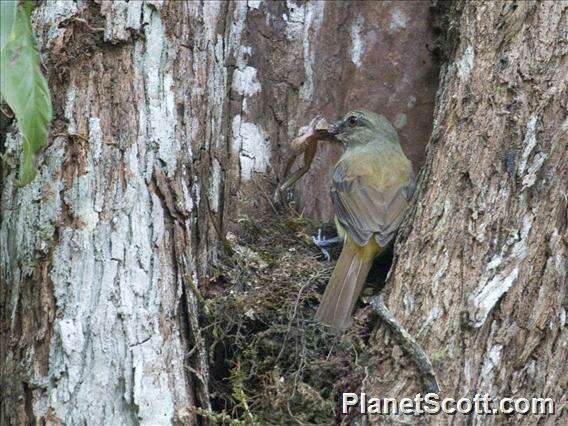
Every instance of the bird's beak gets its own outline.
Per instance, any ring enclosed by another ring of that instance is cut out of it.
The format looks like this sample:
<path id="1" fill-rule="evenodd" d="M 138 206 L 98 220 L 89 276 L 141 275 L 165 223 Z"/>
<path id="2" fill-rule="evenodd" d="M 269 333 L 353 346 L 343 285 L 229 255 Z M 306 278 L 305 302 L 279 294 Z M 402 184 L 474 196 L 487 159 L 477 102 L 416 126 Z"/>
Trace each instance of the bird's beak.
<path id="1" fill-rule="evenodd" d="M 328 133 L 333 136 L 335 136 L 339 133 L 341 126 L 341 120 L 337 120 L 328 126 Z"/>
<path id="2" fill-rule="evenodd" d="M 338 136 L 341 132 L 341 130 L 343 126 L 343 122 L 341 119 L 337 120 L 336 120 L 328 126 L 327 131 L 328 135 L 331 136 L 327 139 L 331 142 L 338 143 L 342 145 L 345 145 L 344 141 L 339 138 Z"/>
<path id="3" fill-rule="evenodd" d="M 329 141 L 335 143 L 343 144 L 343 141 L 339 139 L 337 135 L 341 132 L 342 124 L 343 124 L 341 120 L 337 120 L 328 126 L 327 133 L 329 137 L 328 138 Z"/>

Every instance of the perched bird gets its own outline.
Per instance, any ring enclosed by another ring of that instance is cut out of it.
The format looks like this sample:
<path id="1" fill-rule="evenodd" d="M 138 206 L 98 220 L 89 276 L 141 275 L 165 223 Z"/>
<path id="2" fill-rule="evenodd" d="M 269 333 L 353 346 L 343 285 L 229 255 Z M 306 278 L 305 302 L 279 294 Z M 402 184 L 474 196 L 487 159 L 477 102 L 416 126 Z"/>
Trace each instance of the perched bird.
<path id="1" fill-rule="evenodd" d="M 385 117 L 366 110 L 354 110 L 330 125 L 327 131 L 345 146 L 345 151 L 335 166 L 332 175 L 331 195 L 338 233 L 343 242 L 343 248 L 316 314 L 316 318 L 338 332 L 344 331 L 350 323 L 352 311 L 360 294 L 374 258 L 383 251 L 392 239 L 403 218 L 415 186 L 415 177 L 411 163 L 402 150 L 396 131 Z M 329 240 L 317 239 L 316 243 L 321 247 L 329 245 Z"/>

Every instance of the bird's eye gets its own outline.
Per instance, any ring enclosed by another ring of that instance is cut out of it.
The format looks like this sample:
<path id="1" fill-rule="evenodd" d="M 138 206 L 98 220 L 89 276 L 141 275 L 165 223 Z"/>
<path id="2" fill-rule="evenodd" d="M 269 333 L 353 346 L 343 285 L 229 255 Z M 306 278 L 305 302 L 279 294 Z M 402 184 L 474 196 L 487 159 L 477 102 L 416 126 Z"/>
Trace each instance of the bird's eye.
<path id="1" fill-rule="evenodd" d="M 357 125 L 358 121 L 357 117 L 355 116 L 349 116 L 347 120 L 347 125 L 348 123 L 349 127 L 355 127 Z"/>

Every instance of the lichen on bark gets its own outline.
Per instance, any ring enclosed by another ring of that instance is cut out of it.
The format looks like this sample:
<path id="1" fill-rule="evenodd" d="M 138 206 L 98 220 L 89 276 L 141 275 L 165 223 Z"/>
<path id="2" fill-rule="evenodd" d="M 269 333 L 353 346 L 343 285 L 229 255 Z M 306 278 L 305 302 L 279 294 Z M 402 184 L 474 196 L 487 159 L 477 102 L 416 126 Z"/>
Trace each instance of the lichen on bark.
<path id="1" fill-rule="evenodd" d="M 522 422 L 553 424 L 562 417 L 561 408 L 566 402 L 565 388 L 567 377 L 563 366 L 568 338 L 565 325 L 566 307 L 566 185 L 568 174 L 565 162 L 568 137 L 566 131 L 567 103 L 566 42 L 567 6 L 565 2 L 524 2 L 515 13 L 509 2 L 457 2 L 450 25 L 458 29 L 454 52 L 442 71 L 432 134 L 413 212 L 409 216 L 398 240 L 394 270 L 388 286 L 388 304 L 394 314 L 418 339 L 428 353 L 440 355 L 435 366 L 444 396 L 460 397 L 478 393 L 488 393 L 496 400 L 505 397 L 550 397 L 556 401 L 556 414 L 551 416 L 513 417 Z M 414 370 L 388 361 L 379 365 L 373 389 L 376 394 L 392 396 L 412 395 L 420 391 L 421 386 Z M 394 370 L 398 372 L 396 382 L 384 383 L 379 379 Z M 497 424 L 500 419 L 475 417 L 475 424 Z M 465 416 L 440 418 L 443 423 L 468 422 Z M 385 331 L 380 331 L 375 344 L 382 345 L 389 342 Z M 387 354 L 393 345 L 387 344 L 384 349 Z"/>
<path id="2" fill-rule="evenodd" d="M 290 1 L 179 2 L 180 1 L 44 1 L 33 13 L 34 28 L 53 95 L 55 116 L 47 148 L 39 155 L 39 177 L 25 189 L 14 186 L 15 168 L 3 167 L 0 212 L 0 276 L 2 383 L 1 417 L 13 422 L 154 424 L 191 423 L 196 419 L 191 407 L 211 408 L 210 367 L 203 339 L 200 291 L 210 282 L 223 255 L 216 243 L 228 230 L 245 239 L 243 228 L 274 211 L 270 200 L 290 152 L 288 142 L 316 113 L 331 118 L 357 106 L 382 112 L 397 126 L 405 149 L 417 167 L 424 163 L 415 207 L 402 230 L 386 301 L 389 307 L 433 359 L 443 392 L 462 397 L 478 390 L 501 396 L 540 394 L 562 400 L 566 377 L 562 370 L 562 355 L 566 345 L 566 166 L 566 3 L 558 2 L 474 2 L 457 2 L 448 26 L 449 40 L 440 44 L 440 1 L 431 11 L 429 2 L 365 2 L 360 4 Z M 370 348 L 382 352 L 368 368 L 364 386 L 368 393 L 399 396 L 420 391 L 420 378 L 380 326 Z M 309 218 L 327 220 L 332 216 L 327 174 L 340 152 L 325 146 L 295 193 L 295 206 Z M 12 126 L 2 143 L 8 163 L 17 164 L 18 135 Z M 438 71 L 435 55 L 448 60 L 440 75 L 436 107 L 432 118 Z M 423 151 L 433 126 L 426 158 Z"/>

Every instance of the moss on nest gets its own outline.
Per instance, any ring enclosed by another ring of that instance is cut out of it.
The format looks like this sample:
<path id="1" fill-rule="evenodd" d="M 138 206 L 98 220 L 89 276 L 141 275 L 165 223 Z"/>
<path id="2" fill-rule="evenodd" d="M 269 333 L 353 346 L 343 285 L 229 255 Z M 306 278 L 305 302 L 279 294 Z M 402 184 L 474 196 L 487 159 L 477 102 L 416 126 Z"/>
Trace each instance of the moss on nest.
<path id="1" fill-rule="evenodd" d="M 223 262 L 202 289 L 206 307 L 203 317 L 204 334 L 209 346 L 209 356 L 211 367 L 211 389 L 217 422 L 225 423 L 284 424 L 334 424 L 342 391 L 359 391 L 365 376 L 365 359 L 372 354 L 367 344 L 370 331 L 367 309 L 359 310 L 353 326 L 340 338 L 330 334 L 327 328 L 312 320 L 321 295 L 333 268 L 333 264 L 325 261 L 310 239 L 317 228 L 303 218 L 269 219 L 257 224 L 251 218 L 240 218 L 242 234 L 237 237 L 231 234 L 227 238 L 234 251 L 232 257 Z"/>

